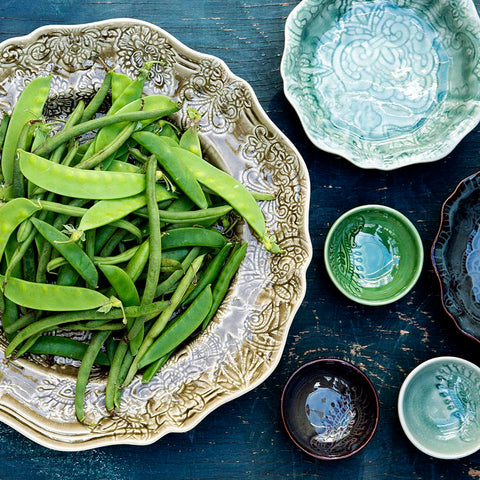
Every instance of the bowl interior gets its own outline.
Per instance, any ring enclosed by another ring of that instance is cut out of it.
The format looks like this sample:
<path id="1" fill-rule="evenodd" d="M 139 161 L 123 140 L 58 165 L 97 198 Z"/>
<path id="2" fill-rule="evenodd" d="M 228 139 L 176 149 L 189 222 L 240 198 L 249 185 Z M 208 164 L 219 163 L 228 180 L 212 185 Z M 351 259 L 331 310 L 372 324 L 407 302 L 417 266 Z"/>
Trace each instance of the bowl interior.
<path id="1" fill-rule="evenodd" d="M 317 458 L 326 459 L 339 459 L 352 455 L 366 445 L 373 435 L 377 425 L 379 412 L 378 399 L 373 386 L 366 376 L 354 366 L 341 360 L 323 359 L 306 364 L 294 373 L 285 386 L 282 398 L 282 416 L 286 430 L 294 442 L 307 453 Z"/>
<path id="2" fill-rule="evenodd" d="M 382 304 L 392 302 L 404 295 L 412 288 L 419 276 L 423 263 L 423 248 L 417 231 L 408 219 L 398 212 L 387 207 L 372 205 L 367 205 L 349 211 L 336 221 L 328 234 L 325 247 L 325 259 L 328 273 L 337 287 L 350 298 L 358 302 L 368 304 Z"/>
<path id="3" fill-rule="evenodd" d="M 407 379 L 402 387 L 399 399 L 399 414 L 404 431 L 417 448 L 430 455 L 440 458 L 459 458 L 475 452 L 480 446 L 480 406 L 478 399 L 480 392 L 480 370 L 474 365 L 463 360 L 451 357 L 441 357 L 424 363 L 415 369 Z"/>
<path id="4" fill-rule="evenodd" d="M 292 13 L 286 24 L 286 45 L 282 63 L 282 72 L 287 96 L 297 110 L 310 139 L 321 148 L 342 155 L 360 166 L 388 169 L 411 163 L 442 158 L 480 120 L 480 81 L 478 43 L 480 22 L 473 3 L 469 0 L 454 3 L 444 0 L 433 2 L 407 0 L 401 1 L 374 0 L 361 2 L 354 0 L 304 0 Z"/>
<path id="5" fill-rule="evenodd" d="M 464 180 L 444 204 L 441 226 L 432 249 L 432 257 L 436 272 L 442 285 L 442 298 L 445 309 L 455 320 L 462 331 L 480 340 L 480 175 L 476 174 Z"/>

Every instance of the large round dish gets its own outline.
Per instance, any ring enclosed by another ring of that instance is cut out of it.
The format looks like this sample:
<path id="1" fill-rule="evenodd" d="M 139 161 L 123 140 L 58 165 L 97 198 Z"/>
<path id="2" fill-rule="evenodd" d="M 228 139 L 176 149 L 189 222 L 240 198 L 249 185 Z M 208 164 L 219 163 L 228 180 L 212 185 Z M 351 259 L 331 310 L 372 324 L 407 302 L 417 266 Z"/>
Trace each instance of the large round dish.
<path id="1" fill-rule="evenodd" d="M 461 140 L 480 121 L 480 56 L 479 51 L 480 21 L 473 0 L 439 0 L 435 2 L 428 0 L 304 0 L 290 13 L 285 26 L 285 47 L 281 67 L 285 94 L 295 109 L 310 140 L 322 150 L 340 155 L 359 167 L 389 170 L 411 164 L 438 160 L 449 154 Z"/>
<path id="2" fill-rule="evenodd" d="M 287 338 L 289 327 L 305 293 L 305 275 L 312 253 L 307 224 L 310 190 L 308 171 L 295 148 L 265 114 L 248 84 L 232 74 L 223 62 L 216 58 L 193 51 L 156 26 L 132 19 L 118 19 L 74 26 L 46 26 L 27 36 L 0 43 L 0 110 L 10 111 L 25 83 L 38 75 L 53 73 L 52 92 L 46 114 L 56 116 L 69 112 L 78 99 L 91 97 L 103 78 L 105 64 L 133 77 L 146 60 L 157 60 L 146 89 L 146 93 L 163 93 L 181 101 L 183 106 L 174 119 L 180 125 L 186 125 L 188 107 L 193 107 L 202 113 L 199 129 L 206 155 L 254 191 L 275 194 L 274 202 L 261 202 L 269 230 L 275 235 L 283 253 L 278 255 L 269 254 L 244 225 L 239 233 L 249 244 L 247 255 L 225 301 L 208 329 L 170 360 L 149 384 L 142 384 L 138 377 L 124 393 L 119 415 L 110 416 L 104 409 L 105 379 L 100 369 L 90 383 L 86 397 L 86 413 L 95 425 L 91 427 L 76 422 L 74 411 L 75 366 L 58 359 L 52 364 L 40 356 L 8 363 L 4 358 L 6 341 L 0 329 L 0 419 L 33 440 L 50 448 L 73 451 L 114 444 L 149 444 L 171 432 L 183 432 L 192 428 L 216 407 L 249 391 L 266 379 L 279 362 Z"/>

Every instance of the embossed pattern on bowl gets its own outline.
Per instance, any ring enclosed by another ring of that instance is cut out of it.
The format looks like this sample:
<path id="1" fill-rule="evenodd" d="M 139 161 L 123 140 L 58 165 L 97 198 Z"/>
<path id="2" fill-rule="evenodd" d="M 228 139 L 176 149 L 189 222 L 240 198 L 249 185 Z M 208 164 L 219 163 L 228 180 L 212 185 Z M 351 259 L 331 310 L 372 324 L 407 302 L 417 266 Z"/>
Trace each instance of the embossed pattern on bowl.
<path id="1" fill-rule="evenodd" d="M 203 149 L 208 158 L 229 172 L 253 191 L 274 194 L 275 201 L 260 203 L 269 228 L 284 252 L 280 255 L 269 255 L 244 224 L 238 233 L 249 245 L 246 257 L 226 298 L 209 328 L 173 357 L 150 383 L 143 385 L 138 377 L 124 393 L 119 415 L 109 415 L 104 408 L 105 374 L 100 370 L 95 372 L 87 390 L 85 412 L 93 427 L 77 423 L 74 412 L 74 394 L 76 367 L 63 359 L 38 356 L 13 362 L 4 362 L 5 339 L 0 327 L 0 420 L 47 447 L 62 450 L 80 450 L 118 443 L 148 444 L 171 432 L 183 432 L 192 428 L 215 408 L 259 385 L 275 368 L 281 356 L 290 325 L 305 293 L 305 273 L 312 254 L 308 230 L 308 211 L 310 191 L 308 172 L 297 150 L 265 114 L 248 84 L 231 73 L 221 60 L 189 49 L 163 30 L 149 23 L 130 19 L 119 19 L 83 25 L 42 27 L 25 37 L 11 39 L 0 44 L 0 110 L 10 111 L 26 83 L 38 75 L 53 74 L 52 91 L 46 110 L 48 117 L 67 115 L 80 98 L 88 100 L 100 85 L 105 73 L 103 63 L 133 77 L 146 60 L 156 60 L 145 92 L 167 94 L 182 102 L 182 109 L 172 119 L 183 128 L 188 122 L 187 108 L 193 107 L 203 115 L 199 127 Z"/>
<path id="2" fill-rule="evenodd" d="M 480 368 L 472 363 L 457 357 L 438 357 L 427 361 L 416 367 L 406 378 L 399 393 L 398 408 L 400 421 L 406 435 L 415 446 L 426 454 L 443 459 L 455 459 L 467 456 L 477 451 L 480 447 L 480 404 L 478 400 L 480 392 Z"/>
<path id="3" fill-rule="evenodd" d="M 333 282 L 342 293 L 352 300 L 367 305 L 383 305 L 394 302 L 408 293 L 418 280 L 422 269 L 424 254 L 421 239 L 414 225 L 401 213 L 389 207 L 381 205 L 362 205 L 346 212 L 335 221 L 328 232 L 324 249 L 324 259 L 328 274 Z"/>
<path id="4" fill-rule="evenodd" d="M 303 0 L 288 17 L 285 30 L 286 43 L 281 68 L 286 96 L 297 111 L 304 128 L 311 141 L 321 149 L 341 155 L 359 167 L 389 170 L 410 164 L 437 160 L 447 155 L 480 120 L 480 58 L 478 44 L 480 21 L 472 0 L 430 2 L 426 0 L 377 0 L 369 1 L 347 0 Z"/>
<path id="5" fill-rule="evenodd" d="M 372 384 L 363 372 L 350 363 L 339 359 L 318 359 L 303 365 L 289 378 L 282 393 L 281 406 L 282 419 L 288 434 L 295 444 L 309 455 L 324 460 L 335 460 L 349 457 L 361 450 L 370 441 L 377 427 L 379 415 L 379 406 L 377 394 Z"/>

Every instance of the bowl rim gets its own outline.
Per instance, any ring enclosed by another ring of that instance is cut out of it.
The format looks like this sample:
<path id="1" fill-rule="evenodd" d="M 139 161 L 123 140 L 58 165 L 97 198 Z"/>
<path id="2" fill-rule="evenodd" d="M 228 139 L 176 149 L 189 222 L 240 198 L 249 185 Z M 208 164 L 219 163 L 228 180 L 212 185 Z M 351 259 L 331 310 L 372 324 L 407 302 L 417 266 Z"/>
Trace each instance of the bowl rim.
<path id="1" fill-rule="evenodd" d="M 421 444 L 413 434 L 408 426 L 403 408 L 405 399 L 405 394 L 406 390 L 418 373 L 433 364 L 450 361 L 460 363 L 471 368 L 480 376 L 480 367 L 469 361 L 460 357 L 452 356 L 437 356 L 429 359 L 419 364 L 407 375 L 402 383 L 398 396 L 397 406 L 397 410 L 401 426 L 406 436 L 415 447 L 422 452 L 435 458 L 447 460 L 463 458 L 477 452 L 480 448 L 480 439 L 476 445 L 461 454 L 443 454 L 428 448 Z"/>
<path id="2" fill-rule="evenodd" d="M 434 271 L 440 286 L 440 299 L 445 313 L 452 319 L 455 326 L 460 332 L 480 344 L 480 339 L 471 333 L 467 332 L 462 326 L 456 317 L 448 310 L 444 297 L 446 290 L 435 257 L 435 252 L 441 235 L 444 229 L 445 225 L 448 225 L 448 218 L 449 212 L 446 212 L 455 198 L 460 192 L 463 186 L 469 181 L 471 181 L 480 176 L 480 170 L 459 181 L 455 188 L 442 204 L 440 214 L 440 223 L 435 237 L 430 250 L 430 259 L 432 263 Z"/>
<path id="3" fill-rule="evenodd" d="M 282 391 L 280 403 L 280 409 L 282 421 L 284 428 L 292 442 L 305 453 L 314 458 L 321 460 L 326 460 L 331 461 L 344 459 L 354 455 L 364 448 L 370 441 L 375 433 L 379 422 L 380 408 L 378 394 L 373 384 L 369 378 L 360 368 L 348 361 L 343 359 L 330 357 L 322 357 L 304 363 L 292 372 L 285 383 Z M 329 362 L 344 367 L 348 367 L 364 381 L 373 395 L 375 402 L 375 418 L 372 430 L 364 442 L 354 450 L 349 453 L 335 457 L 331 457 L 313 453 L 312 451 L 306 449 L 296 438 L 287 426 L 286 415 L 285 413 L 286 405 L 285 397 L 287 390 L 295 378 L 301 374 L 306 369 L 313 365 L 320 364 L 324 364 Z"/>
<path id="4" fill-rule="evenodd" d="M 383 171 L 389 171 L 412 165 L 435 162 L 444 158 L 451 154 L 464 138 L 473 130 L 480 120 L 480 106 L 478 106 L 476 115 L 469 116 L 462 121 L 463 128 L 454 132 L 449 141 L 444 143 L 442 147 L 433 153 L 423 152 L 406 156 L 399 162 L 393 162 L 389 165 L 382 162 L 381 155 L 377 154 L 369 159 L 365 157 L 366 162 L 357 161 L 358 152 L 353 152 L 342 144 L 336 144 L 330 145 L 314 135 L 308 124 L 303 108 L 288 88 L 290 76 L 286 70 L 286 58 L 288 50 L 291 46 L 293 37 L 299 37 L 292 31 L 292 24 L 294 20 L 307 6 L 312 0 L 301 0 L 292 10 L 286 19 L 284 31 L 284 44 L 279 71 L 283 81 L 283 90 L 285 96 L 295 111 L 306 135 L 313 145 L 325 152 L 342 157 L 359 168 Z M 465 0 L 464 9 L 469 13 L 469 17 L 480 25 L 480 17 L 473 0 Z M 314 0 L 318 3 L 328 0 Z M 302 31 L 307 22 L 303 21 Z M 476 104 L 480 105 L 478 97 Z"/>
<path id="5" fill-rule="evenodd" d="M 345 212 L 337 218 L 330 228 L 326 236 L 324 248 L 324 261 L 327 272 L 330 278 L 339 291 L 348 298 L 360 304 L 371 306 L 380 306 L 392 303 L 400 299 L 410 292 L 415 285 L 422 272 L 424 261 L 424 250 L 422 240 L 418 231 L 412 221 L 403 214 L 394 208 L 379 204 L 365 204 L 353 208 Z M 378 210 L 387 213 L 401 221 L 401 222 L 411 234 L 419 253 L 415 273 L 411 278 L 407 288 L 389 298 L 382 300 L 367 300 L 356 296 L 350 293 L 343 288 L 338 281 L 331 268 L 328 258 L 328 253 L 334 232 L 344 219 L 354 214 L 367 210 Z"/>

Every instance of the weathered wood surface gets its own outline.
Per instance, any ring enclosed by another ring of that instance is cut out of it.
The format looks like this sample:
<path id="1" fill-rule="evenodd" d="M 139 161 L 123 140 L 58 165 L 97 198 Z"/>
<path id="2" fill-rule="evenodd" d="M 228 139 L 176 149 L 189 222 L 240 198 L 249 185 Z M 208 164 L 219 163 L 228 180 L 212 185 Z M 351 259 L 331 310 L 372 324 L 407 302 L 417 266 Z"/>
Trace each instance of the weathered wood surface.
<path id="1" fill-rule="evenodd" d="M 299 1 L 258 0 L 254 3 L 244 0 L 148 0 L 127 2 L 120 0 L 86 2 L 79 0 L 0 0 L 0 40 L 25 34 L 42 25 L 80 23 L 118 17 L 134 17 L 157 24 L 194 49 L 221 57 L 233 71 L 251 84 L 261 104 L 273 120 L 297 146 L 309 168 L 312 186 L 310 224 L 314 255 L 308 274 L 308 292 L 291 328 L 282 360 L 271 377 L 255 390 L 219 408 L 187 434 L 171 434 L 152 445 L 143 447 L 117 446 L 77 453 L 62 453 L 48 450 L 31 442 L 6 425 L 0 424 L 0 480 L 43 479 L 102 480 L 162 478 L 171 480 L 192 479 L 286 479 L 303 478 L 364 480 L 387 479 L 471 480 L 480 479 L 480 453 L 458 461 L 441 461 L 433 459 L 416 450 L 404 436 L 397 417 L 396 406 L 399 388 L 406 374 L 422 361 L 437 355 L 457 355 L 480 364 L 480 345 L 459 334 L 441 307 L 438 284 L 428 255 L 439 224 L 441 205 L 460 180 L 480 169 L 480 133 L 477 128 L 446 158 L 438 162 L 408 167 L 390 173 L 358 169 L 345 160 L 322 152 L 312 146 L 303 132 L 296 115 L 284 97 L 279 69 L 284 42 L 283 33 L 285 18 Z M 380 425 L 371 443 L 356 456 L 336 463 L 311 460 L 290 442 L 281 424 L 279 406 L 281 390 L 289 374 L 302 363 L 318 357 L 337 357 L 352 361 L 368 374 L 377 388 L 381 405 Z M 372 308 L 357 305 L 343 297 L 328 280 L 322 258 L 325 236 L 331 223 L 347 209 L 366 203 L 381 203 L 403 211 L 416 225 L 424 243 L 426 259 L 421 278 L 410 295 L 390 306 Z"/>

